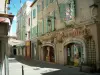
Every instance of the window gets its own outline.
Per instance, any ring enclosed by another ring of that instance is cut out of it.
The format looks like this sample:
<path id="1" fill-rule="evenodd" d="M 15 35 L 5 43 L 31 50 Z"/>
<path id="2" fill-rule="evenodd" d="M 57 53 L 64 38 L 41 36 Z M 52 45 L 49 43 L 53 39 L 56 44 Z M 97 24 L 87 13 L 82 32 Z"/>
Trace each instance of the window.
<path id="1" fill-rule="evenodd" d="M 44 19 L 43 18 L 42 23 L 43 28 L 42 29 L 43 31 L 42 31 L 44 35 Z"/>
<path id="2" fill-rule="evenodd" d="M 48 5 L 48 0 L 46 0 L 46 8 Z"/>
<path id="3" fill-rule="evenodd" d="M 44 9 L 44 0 L 42 2 L 42 9 Z"/>
<path id="4" fill-rule="evenodd" d="M 28 24 L 30 27 L 30 17 L 28 20 Z"/>
<path id="5" fill-rule="evenodd" d="M 51 3 L 55 0 L 50 0 L 50 4 Z"/>
<path id="6" fill-rule="evenodd" d="M 37 9 L 39 13 L 40 11 L 40 5 L 37 5 Z"/>
<path id="7" fill-rule="evenodd" d="M 30 39 L 30 30 L 28 33 L 28 39 Z"/>
<path id="8" fill-rule="evenodd" d="M 55 29 L 55 11 L 53 11 L 52 14 L 53 18 L 52 19 L 52 31 L 56 30 Z"/>
<path id="9" fill-rule="evenodd" d="M 33 12 L 33 18 L 37 17 L 36 16 L 36 9 L 34 9 Z"/>
<path id="10" fill-rule="evenodd" d="M 48 18 L 46 18 L 46 32 L 48 32 Z"/>

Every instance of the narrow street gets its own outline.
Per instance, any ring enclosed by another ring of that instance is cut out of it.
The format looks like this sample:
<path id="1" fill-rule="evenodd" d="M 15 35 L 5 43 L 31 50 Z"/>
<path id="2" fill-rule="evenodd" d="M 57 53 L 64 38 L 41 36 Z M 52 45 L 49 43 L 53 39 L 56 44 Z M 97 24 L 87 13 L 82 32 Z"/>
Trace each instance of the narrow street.
<path id="1" fill-rule="evenodd" d="M 19 63 L 16 59 L 12 58 L 9 58 L 9 75 L 22 75 L 22 64 L 24 68 L 24 75 L 100 75 L 96 73 L 93 73 L 95 74 L 89 73 L 79 72 L 79 68 L 73 67 L 69 67 L 60 65 L 47 63 L 43 63 L 39 61 L 35 61 L 34 59 L 33 66 L 31 65 L 29 66 L 25 64 L 27 63 L 24 64 L 20 62 Z"/>
<path id="2" fill-rule="evenodd" d="M 13 58 L 10 58 L 9 61 L 9 75 L 22 75 L 22 64 L 24 68 L 24 75 L 42 75 L 42 73 L 46 73 L 56 71 L 60 70 L 59 69 L 45 68 L 35 67 L 34 65 L 34 67 L 23 64 L 17 61 Z"/>

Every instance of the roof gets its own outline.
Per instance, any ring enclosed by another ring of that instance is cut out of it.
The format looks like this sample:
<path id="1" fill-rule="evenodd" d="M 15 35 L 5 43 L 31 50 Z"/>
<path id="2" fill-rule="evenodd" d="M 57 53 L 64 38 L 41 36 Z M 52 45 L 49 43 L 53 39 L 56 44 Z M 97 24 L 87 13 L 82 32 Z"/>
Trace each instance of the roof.
<path id="1" fill-rule="evenodd" d="M 1 19 L 8 18 L 9 18 L 11 23 L 12 23 L 14 16 L 15 15 L 9 14 L 0 14 L 0 17 L 5 17 Z"/>
<path id="2" fill-rule="evenodd" d="M 37 0 L 33 1 L 33 3 L 29 6 L 31 7 L 35 4 Z"/>

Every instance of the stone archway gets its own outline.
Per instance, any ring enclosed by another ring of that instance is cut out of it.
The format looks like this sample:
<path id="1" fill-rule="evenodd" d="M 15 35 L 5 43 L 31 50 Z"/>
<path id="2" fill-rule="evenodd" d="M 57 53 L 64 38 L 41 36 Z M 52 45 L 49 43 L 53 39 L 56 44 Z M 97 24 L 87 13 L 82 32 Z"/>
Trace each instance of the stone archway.
<path id="1" fill-rule="evenodd" d="M 86 51 L 86 46 L 84 41 L 80 39 L 74 39 L 76 38 L 70 40 L 65 42 L 64 45 L 64 63 L 66 64 L 78 66 L 80 63 L 81 62 L 87 63 L 85 62 L 87 62 L 87 58 L 86 54 L 87 56 Z M 76 55 L 77 59 L 75 61 L 75 57 Z M 69 64 L 70 62 L 68 61 L 72 61 L 71 64 Z M 75 54 L 75 49 L 77 51 Z M 69 55 L 68 56 L 68 54 L 69 54 Z"/>
<path id="2" fill-rule="evenodd" d="M 43 47 L 43 60 L 46 61 L 51 62 L 55 62 L 55 55 L 54 48 L 52 46 L 46 45 L 44 46 Z"/>
<path id="3" fill-rule="evenodd" d="M 13 55 L 17 56 L 15 55 L 17 55 L 16 46 L 15 44 L 13 47 Z"/>
<path id="4" fill-rule="evenodd" d="M 67 64 L 70 65 L 78 66 L 79 65 L 82 58 L 83 49 L 82 45 L 78 43 L 72 42 L 73 43 L 69 43 L 69 44 L 65 46 L 67 61 Z"/>

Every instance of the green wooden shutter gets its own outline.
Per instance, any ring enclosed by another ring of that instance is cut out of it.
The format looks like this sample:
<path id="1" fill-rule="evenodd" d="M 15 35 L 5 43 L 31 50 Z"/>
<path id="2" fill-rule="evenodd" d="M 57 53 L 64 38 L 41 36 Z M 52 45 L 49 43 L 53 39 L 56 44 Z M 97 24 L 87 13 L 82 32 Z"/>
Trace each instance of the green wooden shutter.
<path id="1" fill-rule="evenodd" d="M 46 0 L 46 8 L 48 5 L 48 0 Z"/>
<path id="2" fill-rule="evenodd" d="M 30 31 L 30 38 L 32 38 L 32 14 L 33 12 L 31 10 L 31 21 L 30 19 L 31 23 L 31 25 L 30 28 L 31 26 Z"/>
<path id="3" fill-rule="evenodd" d="M 34 37 L 34 27 L 31 29 L 33 30 L 33 34 L 32 37 Z"/>
<path id="4" fill-rule="evenodd" d="M 34 37 L 35 35 L 35 26 L 34 28 Z"/>
<path id="5" fill-rule="evenodd" d="M 48 0 L 48 6 L 50 2 L 50 1 L 51 0 Z"/>
<path id="6" fill-rule="evenodd" d="M 34 28 L 34 35 L 36 38 L 36 25 Z"/>
<path id="7" fill-rule="evenodd" d="M 22 29 L 22 41 L 23 39 L 23 27 Z"/>
<path id="8" fill-rule="evenodd" d="M 38 25 L 38 37 L 40 34 L 40 29 L 39 31 L 40 27 L 39 29 L 39 23 Z"/>
<path id="9" fill-rule="evenodd" d="M 50 0 L 50 4 L 51 3 L 55 0 Z"/>
<path id="10" fill-rule="evenodd" d="M 54 31 L 55 27 L 55 11 L 51 14 L 53 15 L 52 22 L 52 31 Z"/>
<path id="11" fill-rule="evenodd" d="M 42 26 L 43 28 L 42 29 L 43 31 L 42 31 L 44 35 L 44 20 L 43 18 L 42 22 Z"/>
<path id="12" fill-rule="evenodd" d="M 48 32 L 48 18 L 46 18 L 46 32 Z"/>
<path id="13" fill-rule="evenodd" d="M 34 17 L 36 17 L 36 9 L 34 9 Z"/>
<path id="14" fill-rule="evenodd" d="M 66 5 L 64 4 L 60 4 L 60 18 L 63 19 L 66 17 Z"/>
<path id="15" fill-rule="evenodd" d="M 32 35 L 32 29 L 30 27 L 30 39 Z"/>
<path id="16" fill-rule="evenodd" d="M 33 11 L 33 19 L 34 17 L 34 9 Z"/>
<path id="17" fill-rule="evenodd" d="M 39 26 L 36 26 L 36 37 L 38 34 L 38 32 L 37 29 L 38 31 L 37 27 Z"/>
<path id="18" fill-rule="evenodd" d="M 40 5 L 37 5 L 38 14 L 40 11 Z"/>
<path id="19" fill-rule="evenodd" d="M 34 28 L 32 26 L 32 34 L 31 39 L 34 35 Z"/>
<path id="20" fill-rule="evenodd" d="M 34 9 L 33 12 L 33 18 L 37 17 L 36 16 L 36 9 Z"/>

